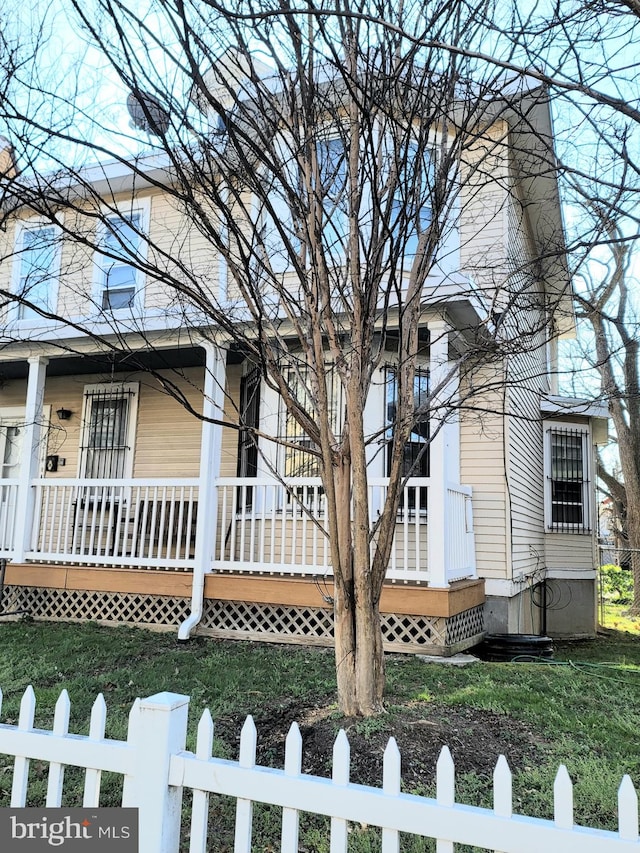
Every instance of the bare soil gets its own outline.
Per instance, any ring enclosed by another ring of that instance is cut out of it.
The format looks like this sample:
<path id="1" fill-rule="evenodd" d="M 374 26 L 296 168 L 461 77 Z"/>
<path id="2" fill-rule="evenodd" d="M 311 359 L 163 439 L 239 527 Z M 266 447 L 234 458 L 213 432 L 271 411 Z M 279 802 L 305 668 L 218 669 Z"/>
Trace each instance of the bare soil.
<path id="1" fill-rule="evenodd" d="M 431 702 L 412 704 L 371 720 L 357 720 L 336 716 L 335 707 L 293 703 L 268 707 L 253 715 L 258 734 L 257 763 L 273 767 L 283 767 L 285 740 L 292 722 L 298 722 L 303 740 L 303 772 L 329 777 L 331 773 L 333 746 L 337 732 L 342 728 L 346 730 L 351 748 L 351 782 L 381 786 L 383 755 L 390 737 L 396 738 L 402 757 L 402 779 L 406 790 L 423 789 L 435 779 L 435 766 L 443 746 L 447 744 L 454 758 L 457 774 L 473 772 L 480 776 L 491 777 L 500 753 L 505 755 L 512 770 L 532 766 L 540 760 L 549 746 L 543 737 L 518 720 L 491 712 L 465 707 L 456 708 L 439 706 Z M 216 719 L 216 734 L 237 750 L 243 719 L 239 716 L 229 716 Z"/>

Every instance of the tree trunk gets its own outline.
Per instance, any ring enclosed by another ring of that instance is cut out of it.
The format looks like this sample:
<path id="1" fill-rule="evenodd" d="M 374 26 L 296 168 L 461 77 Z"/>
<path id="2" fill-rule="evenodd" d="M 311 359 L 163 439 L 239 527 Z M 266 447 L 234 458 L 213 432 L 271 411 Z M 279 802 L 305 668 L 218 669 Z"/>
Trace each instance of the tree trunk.
<path id="1" fill-rule="evenodd" d="M 630 551 L 630 560 L 633 578 L 633 600 L 629 610 L 630 615 L 640 615 L 640 505 L 629 502 L 627 506 L 627 532 L 628 544 Z M 632 501 L 634 496 L 632 491 L 630 495 Z"/>
<path id="2" fill-rule="evenodd" d="M 369 543 L 368 504 L 362 498 L 360 489 L 356 488 L 352 500 L 351 465 L 347 460 L 334 471 L 335 494 L 338 528 L 338 553 L 334 558 L 334 622 L 336 666 L 339 708 L 345 716 L 371 716 L 383 711 L 384 663 L 379 608 L 379 593 L 372 586 Z"/>

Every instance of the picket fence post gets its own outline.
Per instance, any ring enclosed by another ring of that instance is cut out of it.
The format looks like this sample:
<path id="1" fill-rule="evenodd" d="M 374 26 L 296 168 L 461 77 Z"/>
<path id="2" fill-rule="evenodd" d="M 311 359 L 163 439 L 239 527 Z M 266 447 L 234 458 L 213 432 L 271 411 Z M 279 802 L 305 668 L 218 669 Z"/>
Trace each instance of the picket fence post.
<path id="1" fill-rule="evenodd" d="M 166 692 L 161 692 L 139 702 L 137 719 L 130 719 L 130 742 L 136 753 L 135 772 L 123 796 L 123 806 L 133 806 L 139 808 L 139 853 L 178 853 L 179 847 L 182 801 L 182 787 L 168 786 L 170 757 L 185 750 L 189 700 L 188 696 Z"/>

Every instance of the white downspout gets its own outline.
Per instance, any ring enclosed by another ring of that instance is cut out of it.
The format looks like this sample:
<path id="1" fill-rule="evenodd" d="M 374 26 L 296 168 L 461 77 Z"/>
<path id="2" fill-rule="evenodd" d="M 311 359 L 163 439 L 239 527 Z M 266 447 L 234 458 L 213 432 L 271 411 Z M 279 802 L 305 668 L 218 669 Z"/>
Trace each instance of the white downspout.
<path id="1" fill-rule="evenodd" d="M 226 364 L 226 350 L 207 341 L 200 344 L 206 352 L 206 360 L 203 396 L 203 415 L 199 477 L 199 497 L 195 549 L 195 563 L 193 571 L 191 613 L 178 629 L 178 641 L 189 640 L 192 631 L 199 623 L 203 615 L 205 575 L 210 572 L 215 547 L 217 508 L 217 482 L 220 472 L 222 433 L 221 423 L 224 407 Z"/>

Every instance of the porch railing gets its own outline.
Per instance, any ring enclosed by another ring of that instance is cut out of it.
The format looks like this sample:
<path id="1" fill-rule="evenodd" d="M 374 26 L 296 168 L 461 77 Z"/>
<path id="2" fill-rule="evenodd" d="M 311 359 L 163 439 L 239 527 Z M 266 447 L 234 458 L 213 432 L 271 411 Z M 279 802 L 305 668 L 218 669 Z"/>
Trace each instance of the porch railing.
<path id="1" fill-rule="evenodd" d="M 332 570 L 327 532 L 328 528 L 326 501 L 320 478 L 287 479 L 283 482 L 265 478 L 222 478 L 217 481 L 218 496 L 217 535 L 213 565 L 215 569 L 310 575 L 332 575 Z M 404 486 L 397 517 L 387 577 L 396 581 L 429 581 L 428 529 L 428 513 L 431 485 L 429 478 L 411 478 Z M 471 577 L 475 571 L 470 487 L 450 486 L 447 490 L 447 511 L 449 515 L 446 536 L 447 578 Z M 380 516 L 389 484 L 386 478 L 370 478 L 369 483 L 369 505 L 372 524 Z"/>
<path id="2" fill-rule="evenodd" d="M 449 582 L 459 579 L 475 576 L 476 568 L 472 505 L 472 491 L 471 487 L 459 485 L 448 485 L 446 492 L 448 533 L 446 537 L 446 560 L 447 578 Z"/>
<path id="3" fill-rule="evenodd" d="M 18 491 L 18 479 L 4 479 L 0 481 L 0 557 L 10 556 L 15 546 L 16 515 L 16 511 Z"/>
<path id="4" fill-rule="evenodd" d="M 32 481 L 35 509 L 30 546 L 24 558 L 31 561 L 122 567 L 141 567 L 191 570 L 194 566 L 200 483 L 197 479 L 75 479 L 47 478 Z M 271 478 L 220 478 L 216 481 L 217 515 L 200 521 L 213 526 L 215 540 L 212 569 L 294 575 L 332 575 L 326 499 L 320 478 L 295 478 L 280 482 Z M 435 556 L 429 554 L 429 521 L 431 502 L 444 500 L 428 478 L 411 478 L 404 486 L 396 519 L 387 577 L 394 581 L 443 582 L 475 576 L 475 556 L 470 487 L 449 485 L 443 494 L 446 508 L 443 546 Z M 11 557 L 16 546 L 15 533 L 20 521 L 16 516 L 18 481 L 4 480 L 0 486 L 0 556 Z M 370 521 L 374 529 L 386 499 L 388 484 L 387 478 L 372 478 L 369 482 Z"/>
<path id="5" fill-rule="evenodd" d="M 43 479 L 32 482 L 36 492 L 36 507 L 31 548 L 26 558 L 34 560 L 121 566 L 135 566 L 191 569 L 194 563 L 198 497 L 198 479 L 163 480 L 152 479 L 108 480 Z"/>

